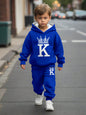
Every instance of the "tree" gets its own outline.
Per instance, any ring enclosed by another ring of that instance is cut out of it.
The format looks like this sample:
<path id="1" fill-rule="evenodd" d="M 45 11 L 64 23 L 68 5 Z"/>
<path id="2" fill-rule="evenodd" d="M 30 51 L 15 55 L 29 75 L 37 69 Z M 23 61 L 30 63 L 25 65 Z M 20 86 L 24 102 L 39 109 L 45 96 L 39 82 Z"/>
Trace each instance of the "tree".
<path id="1" fill-rule="evenodd" d="M 55 1 L 60 1 L 58 2 L 62 5 L 60 6 L 67 7 L 68 4 L 72 4 L 72 0 L 43 0 L 43 2 L 49 4 L 50 7 L 52 7 L 52 3 Z M 85 1 L 86 1 L 86 0 L 85 0 Z"/>
<path id="2" fill-rule="evenodd" d="M 82 5 L 82 9 L 86 10 L 86 0 L 83 0 Z"/>
<path id="3" fill-rule="evenodd" d="M 66 7 L 67 7 L 68 4 L 72 4 L 72 0 L 59 0 L 59 1 L 61 4 L 61 6 Z"/>
<path id="4" fill-rule="evenodd" d="M 52 7 L 52 3 L 56 0 L 43 0 L 43 2 L 47 4 L 51 7 Z"/>

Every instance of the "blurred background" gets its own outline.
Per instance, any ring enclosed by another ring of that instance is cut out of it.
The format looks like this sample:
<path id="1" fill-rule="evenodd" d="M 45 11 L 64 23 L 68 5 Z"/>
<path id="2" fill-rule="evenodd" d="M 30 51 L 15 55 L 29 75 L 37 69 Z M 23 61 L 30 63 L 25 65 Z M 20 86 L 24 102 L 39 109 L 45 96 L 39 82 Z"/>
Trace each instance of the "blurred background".
<path id="1" fill-rule="evenodd" d="M 61 19 L 68 19 L 70 18 L 74 20 L 79 19 L 86 19 L 86 0 L 0 0 L 0 22 L 1 20 L 0 24 L 2 25 L 2 21 L 5 21 L 7 25 L 11 25 L 11 34 L 14 36 L 20 33 L 22 30 L 23 29 L 29 25 L 31 25 L 34 20 L 33 17 L 33 11 L 35 6 L 42 3 L 46 3 L 49 4 L 52 9 L 52 19 L 56 18 Z M 7 22 L 10 21 L 11 21 L 11 24 Z"/>
<path id="2" fill-rule="evenodd" d="M 31 78 L 30 65 L 27 64 L 26 70 L 24 71 L 23 72 L 19 66 L 20 65 L 18 60 L 20 52 L 21 52 L 23 41 L 24 41 L 27 34 L 30 31 L 31 27 L 32 22 L 33 24 L 34 18 L 33 13 L 36 6 L 42 3 L 47 3 L 52 9 L 52 15 L 50 23 L 51 23 L 55 24 L 56 28 L 56 29 L 62 40 L 64 48 L 64 53 L 66 61 L 66 62 L 62 71 L 58 73 L 57 66 L 56 67 L 56 83 L 57 81 L 56 90 L 55 107 L 55 111 L 48 114 L 59 115 L 86 115 L 86 0 L 0 0 L 0 115 L 28 115 L 29 112 L 32 115 L 42 115 L 47 114 L 44 110 L 43 105 L 42 108 L 41 108 L 33 106 L 34 100 L 34 95 L 32 92 Z"/>

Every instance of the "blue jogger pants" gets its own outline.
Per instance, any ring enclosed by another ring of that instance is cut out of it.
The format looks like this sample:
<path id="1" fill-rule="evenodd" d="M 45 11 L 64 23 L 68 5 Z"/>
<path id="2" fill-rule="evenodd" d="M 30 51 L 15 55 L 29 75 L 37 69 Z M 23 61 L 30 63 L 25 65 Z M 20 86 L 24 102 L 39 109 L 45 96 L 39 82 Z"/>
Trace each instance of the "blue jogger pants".
<path id="1" fill-rule="evenodd" d="M 36 66 L 32 66 L 32 80 L 33 88 L 34 92 L 40 95 L 43 93 L 44 90 L 44 95 L 46 98 L 46 100 L 52 100 L 55 96 L 55 84 L 56 86 L 55 79 L 55 65 L 48 65 L 50 66 L 42 67 Z"/>

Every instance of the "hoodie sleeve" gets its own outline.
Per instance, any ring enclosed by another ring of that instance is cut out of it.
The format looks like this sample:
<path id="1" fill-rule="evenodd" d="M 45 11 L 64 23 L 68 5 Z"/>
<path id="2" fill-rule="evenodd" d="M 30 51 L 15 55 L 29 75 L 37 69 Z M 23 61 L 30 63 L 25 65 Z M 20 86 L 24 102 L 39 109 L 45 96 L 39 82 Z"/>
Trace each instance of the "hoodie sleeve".
<path id="1" fill-rule="evenodd" d="M 63 67 L 63 65 L 65 62 L 64 52 L 62 42 L 60 37 L 56 31 L 55 44 L 55 54 L 57 57 L 58 68 L 59 67 Z"/>
<path id="2" fill-rule="evenodd" d="M 31 40 L 30 35 L 29 33 L 25 39 L 24 44 L 23 42 L 22 52 L 20 54 L 20 59 L 19 57 L 20 63 L 21 66 L 22 64 L 25 65 L 27 60 L 27 58 L 31 53 Z"/>

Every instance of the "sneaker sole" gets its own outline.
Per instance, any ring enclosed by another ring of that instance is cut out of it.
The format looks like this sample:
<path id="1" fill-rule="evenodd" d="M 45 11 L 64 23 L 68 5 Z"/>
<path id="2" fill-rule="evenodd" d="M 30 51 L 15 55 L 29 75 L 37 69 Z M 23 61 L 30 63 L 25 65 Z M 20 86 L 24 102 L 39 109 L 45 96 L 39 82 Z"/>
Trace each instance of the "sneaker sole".
<path id="1" fill-rule="evenodd" d="M 46 109 L 46 111 L 54 111 L 54 109 Z"/>
<path id="2" fill-rule="evenodd" d="M 54 111 L 54 107 L 53 109 L 49 108 L 45 108 L 47 112 L 48 111 Z"/>
<path id="3" fill-rule="evenodd" d="M 41 106 L 43 104 L 41 103 L 35 103 L 36 106 Z"/>

